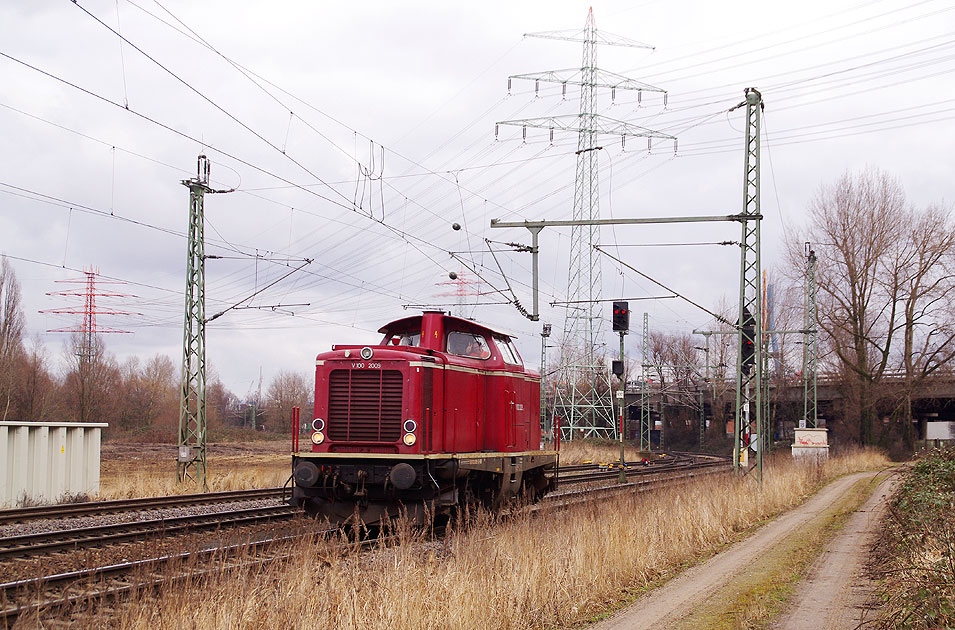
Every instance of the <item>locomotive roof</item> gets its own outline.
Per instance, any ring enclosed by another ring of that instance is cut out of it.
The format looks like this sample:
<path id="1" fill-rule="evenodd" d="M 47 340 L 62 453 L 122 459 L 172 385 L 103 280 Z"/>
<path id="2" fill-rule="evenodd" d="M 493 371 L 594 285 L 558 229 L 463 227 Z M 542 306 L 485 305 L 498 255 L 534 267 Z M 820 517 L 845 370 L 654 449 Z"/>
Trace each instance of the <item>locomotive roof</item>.
<path id="1" fill-rule="evenodd" d="M 473 327 L 481 329 L 489 333 L 511 338 L 516 338 L 516 335 L 487 325 L 476 321 L 457 317 L 449 315 L 443 315 L 444 320 L 447 322 L 465 324 L 461 327 Z M 384 334 L 389 330 L 409 328 L 413 328 L 415 323 L 420 330 L 422 315 L 415 315 L 392 321 L 378 330 L 379 333 Z"/>

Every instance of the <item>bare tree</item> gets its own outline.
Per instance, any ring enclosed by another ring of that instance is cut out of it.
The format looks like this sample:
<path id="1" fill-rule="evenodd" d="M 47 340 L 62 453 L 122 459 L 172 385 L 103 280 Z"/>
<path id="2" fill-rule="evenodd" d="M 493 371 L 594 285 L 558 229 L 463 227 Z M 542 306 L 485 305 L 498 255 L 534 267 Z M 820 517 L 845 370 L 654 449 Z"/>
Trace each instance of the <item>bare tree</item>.
<path id="1" fill-rule="evenodd" d="M 817 252 L 818 324 L 825 335 L 827 345 L 838 359 L 846 377 L 846 391 L 853 403 L 845 412 L 856 425 L 859 442 L 867 445 L 874 441 L 873 427 L 878 405 L 877 386 L 889 365 L 896 330 L 900 288 L 903 280 L 900 264 L 905 255 L 902 235 L 909 216 L 902 187 L 896 180 L 879 171 L 870 170 L 856 175 L 846 174 L 833 184 L 821 187 L 809 207 L 810 225 L 805 236 L 792 238 L 787 245 L 793 269 L 802 269 L 803 241 L 810 241 Z"/>
<path id="2" fill-rule="evenodd" d="M 6 257 L 0 257 L 0 395 L 3 408 L 2 419 L 6 420 L 18 379 L 18 369 L 23 353 L 22 337 L 23 333 L 23 320 L 20 287 L 13 269 Z"/>
<path id="3" fill-rule="evenodd" d="M 64 406 L 73 418 L 80 422 L 101 422 L 110 420 L 116 407 L 121 376 L 114 360 L 107 355 L 102 340 L 98 337 L 94 337 L 92 348 L 87 348 L 82 333 L 74 333 L 66 350 L 67 360 L 70 366 L 61 393 L 64 398 Z"/>
<path id="4" fill-rule="evenodd" d="M 955 299 L 955 229 L 949 211 L 936 205 L 914 214 L 902 241 L 904 245 L 898 266 L 902 315 L 899 324 L 903 334 L 903 346 L 901 358 L 904 385 L 899 404 L 902 437 L 907 447 L 911 447 L 914 440 L 912 421 L 912 395 L 925 381 L 955 357 L 955 319 L 951 313 Z"/>
<path id="5" fill-rule="evenodd" d="M 177 405 L 178 385 L 175 365 L 167 355 L 157 354 L 142 365 L 138 357 L 129 358 L 120 369 L 122 377 L 122 399 L 117 409 L 116 418 L 122 428 L 142 431 L 160 426 L 167 430 L 175 428 L 178 409 Z"/>
<path id="6" fill-rule="evenodd" d="M 299 373 L 288 371 L 280 371 L 271 381 L 267 394 L 267 409 L 269 421 L 273 428 L 286 426 L 291 418 L 292 408 L 297 406 L 304 409 L 307 417 L 310 412 L 310 403 L 313 393 L 311 381 Z"/>
<path id="7" fill-rule="evenodd" d="M 41 421 L 52 417 L 56 408 L 54 402 L 54 395 L 58 385 L 47 369 L 46 349 L 42 344 L 38 336 L 34 336 L 31 340 L 29 351 L 24 356 L 20 379 L 17 390 L 17 398 L 22 419 L 28 421 Z"/>

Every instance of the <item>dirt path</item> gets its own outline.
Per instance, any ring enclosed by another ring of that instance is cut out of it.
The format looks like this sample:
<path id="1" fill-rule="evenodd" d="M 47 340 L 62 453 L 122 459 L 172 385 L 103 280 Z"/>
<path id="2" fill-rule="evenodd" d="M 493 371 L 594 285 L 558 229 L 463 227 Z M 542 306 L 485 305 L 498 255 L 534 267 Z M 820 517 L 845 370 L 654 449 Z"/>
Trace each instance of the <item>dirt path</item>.
<path id="1" fill-rule="evenodd" d="M 876 542 L 878 524 L 887 507 L 887 499 L 894 489 L 898 478 L 892 477 L 882 482 L 864 505 L 850 517 L 843 529 L 827 546 L 825 551 L 814 564 L 808 577 L 797 588 L 790 607 L 772 627 L 778 630 L 837 630 L 857 628 L 865 619 L 866 605 L 872 593 L 873 583 L 865 574 L 864 565 L 870 551 Z"/>
<path id="2" fill-rule="evenodd" d="M 628 630 L 646 628 L 657 630 L 679 626 L 682 619 L 703 603 L 714 590 L 744 573 L 754 559 L 820 515 L 852 487 L 858 481 L 876 473 L 858 473 L 843 477 L 828 485 L 803 505 L 788 512 L 760 529 L 753 535 L 700 565 L 693 567 L 610 618 L 592 626 L 592 630 Z M 884 483 L 875 494 L 881 497 Z M 817 623 L 806 627 L 818 628 L 822 627 Z M 873 516 L 867 510 L 863 516 Z M 865 547 L 856 550 L 864 554 Z"/>

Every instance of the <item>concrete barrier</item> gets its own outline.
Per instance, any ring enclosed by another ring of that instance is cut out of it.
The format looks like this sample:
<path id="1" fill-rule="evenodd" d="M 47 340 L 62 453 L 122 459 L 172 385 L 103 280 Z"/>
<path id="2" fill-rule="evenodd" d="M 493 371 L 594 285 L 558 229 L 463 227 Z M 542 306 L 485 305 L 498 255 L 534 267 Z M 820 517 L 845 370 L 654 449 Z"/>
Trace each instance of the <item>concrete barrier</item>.
<path id="1" fill-rule="evenodd" d="M 100 478 L 100 451 L 102 428 L 107 427 L 107 423 L 33 422 L 0 421 L 0 506 L 13 507 L 28 502 L 49 503 L 59 501 L 64 495 L 93 494 L 99 492 Z"/>

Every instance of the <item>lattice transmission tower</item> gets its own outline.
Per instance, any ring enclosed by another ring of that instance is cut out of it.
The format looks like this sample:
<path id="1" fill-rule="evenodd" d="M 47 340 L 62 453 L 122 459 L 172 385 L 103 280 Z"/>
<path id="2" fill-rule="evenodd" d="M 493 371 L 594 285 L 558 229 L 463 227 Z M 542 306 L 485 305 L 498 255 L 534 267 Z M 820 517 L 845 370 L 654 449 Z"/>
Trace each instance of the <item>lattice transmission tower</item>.
<path id="1" fill-rule="evenodd" d="M 97 307 L 96 297 L 105 298 L 136 297 L 130 294 L 119 293 L 97 289 L 97 278 L 99 271 L 91 267 L 83 273 L 86 277 L 61 280 L 55 282 L 71 284 L 83 284 L 82 288 L 46 293 L 51 296 L 76 297 L 83 298 L 83 307 L 75 306 L 43 310 L 38 312 L 45 313 L 83 315 L 82 324 L 75 326 L 48 330 L 47 332 L 57 332 L 76 333 L 80 335 L 80 342 L 77 352 L 81 364 L 90 361 L 95 357 L 97 351 L 96 334 L 118 333 L 129 334 L 131 331 L 97 325 L 97 315 L 140 315 L 136 313 Z M 127 284 L 120 281 L 101 282 L 99 284 Z"/>
<path id="2" fill-rule="evenodd" d="M 80 389 L 80 422 L 96 421 L 91 417 L 95 397 L 90 386 L 90 380 L 92 369 L 98 358 L 101 350 L 96 336 L 100 334 L 130 334 L 130 331 L 99 325 L 96 316 L 141 315 L 141 313 L 123 311 L 97 306 L 97 298 L 125 298 L 137 296 L 97 288 L 97 278 L 99 271 L 91 266 L 84 273 L 86 277 L 58 280 L 58 283 L 83 285 L 74 289 L 46 293 L 51 296 L 82 298 L 83 306 L 78 305 L 38 311 L 42 313 L 81 315 L 83 321 L 77 326 L 51 329 L 46 332 L 71 333 L 79 336 L 75 349 Z M 100 285 L 104 284 L 121 285 L 126 283 L 119 281 L 100 281 Z"/>
<path id="3" fill-rule="evenodd" d="M 609 370 L 600 351 L 604 314 L 600 304 L 602 283 L 600 260 L 593 246 L 599 242 L 599 225 L 573 225 L 571 235 L 570 264 L 568 272 L 568 309 L 564 324 L 561 364 L 557 378 L 555 415 L 559 416 L 564 439 L 572 439 L 579 436 L 613 438 L 617 436 L 617 427 L 614 421 Z M 597 89 L 637 91 L 639 101 L 643 92 L 662 93 L 666 99 L 666 90 L 597 68 L 596 50 L 597 44 L 652 49 L 647 44 L 596 30 L 592 8 L 590 9 L 583 30 L 529 33 L 524 36 L 583 43 L 583 55 L 580 69 L 557 70 L 511 76 L 508 80 L 521 79 L 562 84 L 565 95 L 567 85 L 580 86 L 579 114 L 501 121 L 496 124 L 549 129 L 576 132 L 578 140 L 573 220 L 594 221 L 600 218 L 599 203 L 598 137 L 603 136 L 636 137 L 676 139 L 669 135 L 598 114 L 596 103 Z"/>

